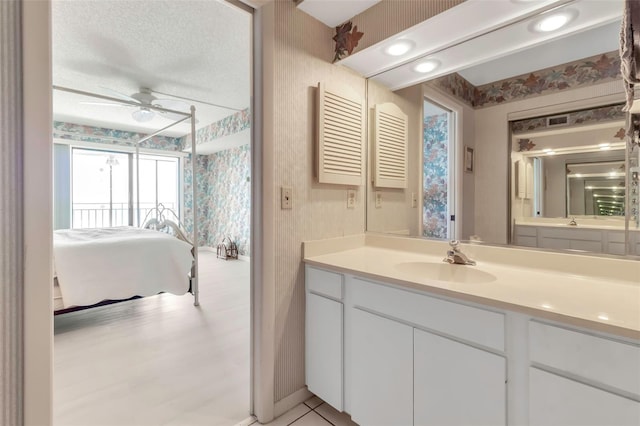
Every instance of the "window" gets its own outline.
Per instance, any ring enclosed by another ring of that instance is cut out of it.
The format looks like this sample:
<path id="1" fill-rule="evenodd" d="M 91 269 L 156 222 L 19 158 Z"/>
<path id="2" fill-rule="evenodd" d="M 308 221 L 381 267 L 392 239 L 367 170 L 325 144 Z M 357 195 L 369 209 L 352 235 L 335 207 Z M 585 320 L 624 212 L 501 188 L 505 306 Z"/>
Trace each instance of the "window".
<path id="1" fill-rule="evenodd" d="M 136 162 L 134 153 L 77 148 L 72 148 L 71 185 L 71 228 L 90 228 L 137 225 L 144 220 L 148 212 L 156 206 L 161 204 L 179 213 L 179 159 L 175 157 L 139 154 L 139 183 L 136 183 Z M 141 195 L 136 199 L 137 192 Z"/>

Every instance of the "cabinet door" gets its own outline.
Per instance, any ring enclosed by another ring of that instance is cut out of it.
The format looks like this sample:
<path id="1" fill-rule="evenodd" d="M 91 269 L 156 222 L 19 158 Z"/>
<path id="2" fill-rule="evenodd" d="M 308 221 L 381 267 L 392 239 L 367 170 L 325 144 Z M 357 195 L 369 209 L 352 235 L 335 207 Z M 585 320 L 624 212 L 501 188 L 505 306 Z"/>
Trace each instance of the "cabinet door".
<path id="1" fill-rule="evenodd" d="M 352 340 L 353 344 L 351 354 L 352 379 L 350 388 L 351 398 L 351 414 L 353 421 L 361 425 L 372 426 L 408 426 L 413 424 L 413 331 L 412 327 L 353 308 L 352 313 Z"/>
<path id="2" fill-rule="evenodd" d="M 306 383 L 310 391 L 341 412 L 343 408 L 343 362 L 343 304 L 314 294 L 306 293 L 306 326 L 305 344 L 306 362 L 305 367 Z"/>
<path id="3" fill-rule="evenodd" d="M 506 424 L 506 360 L 501 356 L 416 329 L 414 339 L 414 362 L 415 368 L 414 399 L 415 426 L 445 425 L 487 425 L 494 426 Z"/>
<path id="4" fill-rule="evenodd" d="M 530 426 L 638 426 L 640 422 L 640 403 L 542 370 L 531 367 L 530 372 L 529 409 Z"/>

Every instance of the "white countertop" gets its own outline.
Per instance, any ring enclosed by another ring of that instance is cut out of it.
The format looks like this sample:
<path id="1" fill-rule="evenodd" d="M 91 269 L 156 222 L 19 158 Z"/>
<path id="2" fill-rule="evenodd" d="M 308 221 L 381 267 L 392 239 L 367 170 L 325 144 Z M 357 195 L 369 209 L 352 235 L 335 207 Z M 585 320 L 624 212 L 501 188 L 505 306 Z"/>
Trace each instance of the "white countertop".
<path id="1" fill-rule="evenodd" d="M 334 245 L 338 251 L 331 251 L 331 244 L 324 243 L 319 251 L 305 245 L 305 263 L 312 265 L 392 283 L 402 286 L 501 308 L 640 340 L 640 262 L 631 260 L 605 259 L 594 257 L 543 253 L 509 248 L 511 258 L 497 263 L 495 250 L 506 249 L 468 246 L 468 254 L 475 253 L 476 266 L 450 265 L 455 268 L 476 268 L 495 277 L 492 281 L 471 283 L 438 281 L 428 276 L 399 268 L 398 264 L 410 262 L 442 262 L 446 249 L 446 243 L 424 242 L 409 239 L 409 245 L 414 246 L 404 250 L 398 248 L 403 240 L 377 236 L 371 246 L 362 236 L 360 245 L 352 238 L 344 245 L 336 239 Z M 565 270 L 558 270 L 558 265 L 550 265 L 549 269 L 539 267 L 545 256 L 560 264 Z M 519 254 L 538 259 L 527 264 L 527 259 L 523 259 L 523 266 L 514 265 L 513 259 Z M 608 278 L 604 272 L 598 276 L 593 272 L 599 268 L 611 268 L 613 278 Z M 422 251 L 414 250 L 420 243 L 429 249 Z M 384 247 L 386 240 L 391 241 L 392 248 Z M 442 249 L 442 255 L 436 254 Z M 579 267 L 585 261 L 584 268 Z M 560 256 L 571 256 L 565 259 Z"/>

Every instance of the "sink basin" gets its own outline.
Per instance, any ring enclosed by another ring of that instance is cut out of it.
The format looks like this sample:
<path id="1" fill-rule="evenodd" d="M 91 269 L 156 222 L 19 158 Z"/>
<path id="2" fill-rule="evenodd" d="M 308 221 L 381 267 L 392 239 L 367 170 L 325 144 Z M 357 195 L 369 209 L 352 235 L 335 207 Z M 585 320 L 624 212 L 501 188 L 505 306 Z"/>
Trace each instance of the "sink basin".
<path id="1" fill-rule="evenodd" d="M 424 278 L 447 282 L 468 283 L 475 283 L 475 284 L 491 282 L 497 280 L 494 275 L 478 269 L 474 266 L 451 264 L 443 262 L 409 262 L 396 265 L 396 269 L 402 272 L 418 276 Z"/>

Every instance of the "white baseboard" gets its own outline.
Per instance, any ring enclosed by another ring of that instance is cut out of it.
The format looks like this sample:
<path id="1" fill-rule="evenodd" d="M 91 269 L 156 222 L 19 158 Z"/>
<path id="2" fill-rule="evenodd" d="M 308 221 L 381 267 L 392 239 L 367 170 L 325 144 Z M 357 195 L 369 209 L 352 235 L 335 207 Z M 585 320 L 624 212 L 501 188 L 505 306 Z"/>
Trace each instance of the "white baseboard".
<path id="1" fill-rule="evenodd" d="M 274 411 L 274 415 L 276 418 L 293 408 L 302 403 L 314 395 L 305 387 L 299 390 L 275 403 Z"/>

